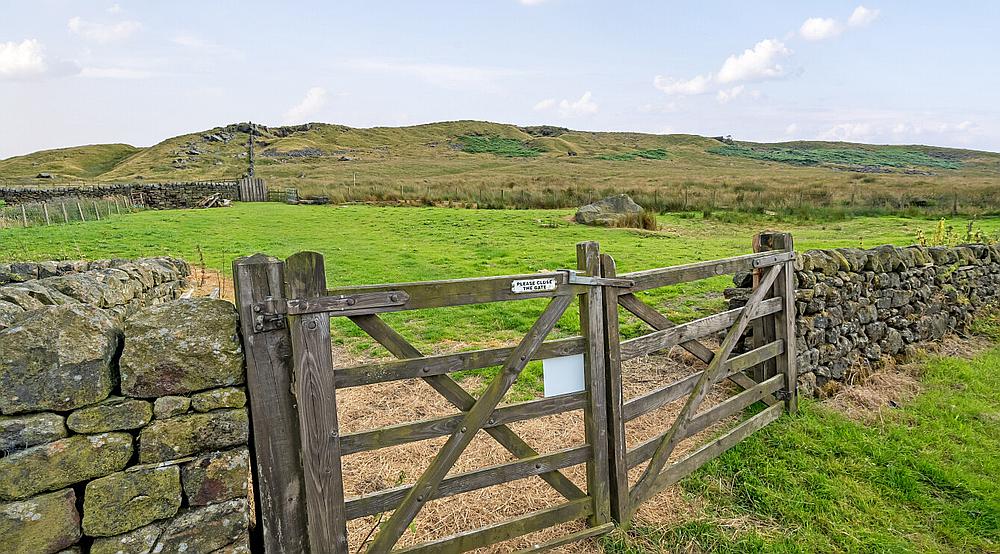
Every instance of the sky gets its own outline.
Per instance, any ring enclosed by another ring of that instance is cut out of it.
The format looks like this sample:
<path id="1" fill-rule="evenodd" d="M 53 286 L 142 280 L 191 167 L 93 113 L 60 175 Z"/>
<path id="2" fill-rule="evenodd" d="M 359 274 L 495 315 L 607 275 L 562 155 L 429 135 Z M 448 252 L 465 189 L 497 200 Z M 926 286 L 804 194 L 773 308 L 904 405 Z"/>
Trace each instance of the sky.
<path id="1" fill-rule="evenodd" d="M 1000 31 L 1000 2 L 962 1 L 727 1 L 675 2 L 661 1 L 511 0 L 316 2 L 189 1 L 155 2 L 47 0 L 0 0 L 0 158 L 71 145 L 118 142 L 147 146 L 176 135 L 248 120 L 272 126 L 317 121 L 361 127 L 409 125 L 444 120 L 477 119 L 524 125 L 551 124 L 575 129 L 730 135 L 739 140 L 776 141 L 811 139 L 903 144 L 916 143 L 1000 151 Z"/>

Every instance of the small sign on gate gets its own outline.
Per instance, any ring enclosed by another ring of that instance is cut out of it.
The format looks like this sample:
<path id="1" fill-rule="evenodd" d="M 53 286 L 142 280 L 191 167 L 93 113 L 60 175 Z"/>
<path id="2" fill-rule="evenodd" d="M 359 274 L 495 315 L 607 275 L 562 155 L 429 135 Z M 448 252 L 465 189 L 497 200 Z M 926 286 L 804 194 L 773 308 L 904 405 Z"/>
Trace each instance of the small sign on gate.
<path id="1" fill-rule="evenodd" d="M 511 282 L 511 289 L 512 293 L 518 294 L 538 292 L 554 291 L 557 287 L 557 283 L 556 278 L 552 277 L 540 278 L 516 280 Z"/>
<path id="2" fill-rule="evenodd" d="M 543 359 L 543 372 L 544 396 L 548 397 L 585 390 L 584 375 L 584 354 L 574 355 Z"/>

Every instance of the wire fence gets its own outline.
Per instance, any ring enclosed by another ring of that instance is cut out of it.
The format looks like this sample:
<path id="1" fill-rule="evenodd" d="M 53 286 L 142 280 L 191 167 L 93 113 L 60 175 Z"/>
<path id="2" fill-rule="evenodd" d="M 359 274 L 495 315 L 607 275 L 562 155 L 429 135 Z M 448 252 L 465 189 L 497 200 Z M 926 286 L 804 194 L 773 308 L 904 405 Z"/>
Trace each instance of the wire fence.
<path id="1" fill-rule="evenodd" d="M 0 206 L 0 228 L 26 227 L 62 224 L 74 222 L 98 221 L 116 217 L 123 214 L 144 210 L 144 206 L 134 203 L 128 196 L 109 196 L 100 198 L 67 197 L 45 202 Z"/>

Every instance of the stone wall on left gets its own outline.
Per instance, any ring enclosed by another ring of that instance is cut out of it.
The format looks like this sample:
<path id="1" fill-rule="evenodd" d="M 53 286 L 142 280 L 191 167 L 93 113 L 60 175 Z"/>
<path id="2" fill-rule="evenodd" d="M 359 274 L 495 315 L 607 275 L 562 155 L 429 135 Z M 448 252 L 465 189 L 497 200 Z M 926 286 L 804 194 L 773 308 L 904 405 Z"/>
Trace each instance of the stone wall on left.
<path id="1" fill-rule="evenodd" d="M 0 305 L 17 306 L 0 321 L 0 552 L 7 554 L 209 552 L 228 553 L 249 552 L 249 431 L 243 353 L 233 304 L 208 298 L 177 299 L 188 266 L 163 260 L 145 260 L 102 270 L 51 277 L 0 287 Z M 150 292 L 170 282 L 169 295 Z"/>

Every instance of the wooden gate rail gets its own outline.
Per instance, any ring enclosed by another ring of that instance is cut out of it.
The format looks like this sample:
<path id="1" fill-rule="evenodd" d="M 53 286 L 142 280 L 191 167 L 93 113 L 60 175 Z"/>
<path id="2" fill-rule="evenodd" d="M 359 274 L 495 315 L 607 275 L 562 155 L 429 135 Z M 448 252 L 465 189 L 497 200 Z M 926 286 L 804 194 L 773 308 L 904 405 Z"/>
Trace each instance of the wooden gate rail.
<path id="1" fill-rule="evenodd" d="M 645 500 L 795 407 L 794 253 L 790 235 L 764 234 L 755 240 L 755 253 L 730 258 L 617 275 L 614 260 L 591 242 L 577 245 L 577 271 L 350 287 L 327 288 L 323 256 L 307 251 L 282 261 L 258 255 L 233 262 L 241 327 L 248 354 L 248 377 L 252 414 L 255 484 L 266 552 L 346 554 L 347 521 L 392 511 L 365 546 L 369 552 L 460 552 L 508 540 L 566 522 L 587 518 L 586 528 L 534 545 L 525 551 L 543 551 L 610 531 L 616 523 L 627 526 L 635 510 Z M 550 302 L 518 345 L 426 356 L 378 316 L 383 313 L 543 298 Z M 534 476 L 541 478 L 566 499 L 556 505 L 494 524 L 404 548 L 396 548 L 399 540 L 426 502 Z M 421 378 L 457 409 L 458 413 L 341 434 L 336 412 L 336 389 Z M 743 271 L 755 271 L 757 285 L 745 306 L 677 325 L 637 296 L 636 292 Z M 439 437 L 448 438 L 416 482 L 346 498 L 341 465 L 344 456 Z M 552 397 L 500 405 L 507 392 L 530 361 L 583 354 L 585 390 Z M 708 365 L 705 369 L 625 401 L 622 394 L 621 362 L 680 346 Z M 578 410 L 582 413 L 585 443 L 549 452 L 537 452 L 508 426 L 512 423 Z M 330 334 L 331 317 L 346 317 L 398 359 L 335 369 Z M 455 474 L 448 473 L 481 429 L 515 457 L 510 461 Z M 625 423 L 687 396 L 680 414 L 666 430 L 626 449 Z M 762 401 L 770 406 L 675 462 L 669 460 L 677 444 Z M 500 370 L 477 400 L 455 381 L 449 373 L 500 366 Z M 580 298 L 580 336 L 545 340 L 572 302 Z M 653 327 L 649 334 L 622 341 L 619 330 L 619 307 Z M 698 410 L 709 389 L 727 378 L 745 390 L 707 409 Z M 586 467 L 586 492 L 566 477 L 561 471 L 584 463 Z M 748 351 L 732 355 L 748 327 L 753 328 L 753 345 Z M 700 340 L 728 329 L 728 334 L 715 352 Z M 638 481 L 630 488 L 628 470 L 647 463 Z"/>

